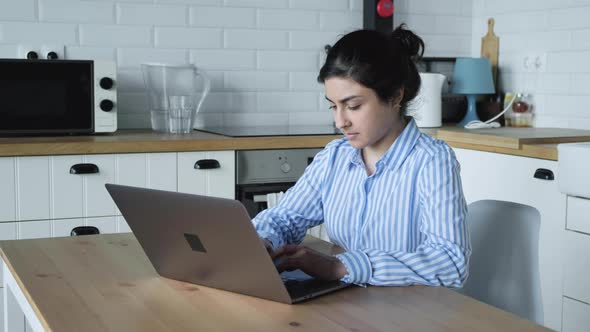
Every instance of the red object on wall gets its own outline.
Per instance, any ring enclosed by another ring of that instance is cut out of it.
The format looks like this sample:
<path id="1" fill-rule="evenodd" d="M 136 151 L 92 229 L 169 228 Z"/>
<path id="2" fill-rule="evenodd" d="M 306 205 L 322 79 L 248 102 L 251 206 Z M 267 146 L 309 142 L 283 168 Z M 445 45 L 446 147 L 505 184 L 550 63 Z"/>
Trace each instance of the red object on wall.
<path id="1" fill-rule="evenodd" d="M 392 0 L 380 0 L 377 5 L 377 12 L 379 16 L 386 18 L 392 16 L 394 12 L 394 4 Z"/>

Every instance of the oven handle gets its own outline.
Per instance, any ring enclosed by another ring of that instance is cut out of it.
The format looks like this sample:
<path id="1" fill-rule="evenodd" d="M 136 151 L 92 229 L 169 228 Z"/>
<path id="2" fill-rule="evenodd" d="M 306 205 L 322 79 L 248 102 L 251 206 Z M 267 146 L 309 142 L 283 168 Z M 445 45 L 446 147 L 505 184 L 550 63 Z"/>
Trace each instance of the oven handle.
<path id="1" fill-rule="evenodd" d="M 194 169 L 216 169 L 221 167 L 219 162 L 217 160 L 213 159 L 203 159 L 197 161 L 194 166 Z"/>

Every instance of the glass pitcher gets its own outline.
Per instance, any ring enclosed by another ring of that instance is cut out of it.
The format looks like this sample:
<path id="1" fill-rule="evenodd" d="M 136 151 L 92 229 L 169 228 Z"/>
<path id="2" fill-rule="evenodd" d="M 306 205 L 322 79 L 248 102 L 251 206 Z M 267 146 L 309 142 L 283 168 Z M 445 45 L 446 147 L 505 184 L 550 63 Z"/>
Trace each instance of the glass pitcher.
<path id="1" fill-rule="evenodd" d="M 141 64 L 145 86 L 149 100 L 152 130 L 156 131 L 177 134 L 191 133 L 196 116 L 202 104 L 210 89 L 210 79 L 204 71 L 191 64 L 176 65 L 164 64 L 147 64 Z M 202 80 L 202 84 L 198 83 Z"/>

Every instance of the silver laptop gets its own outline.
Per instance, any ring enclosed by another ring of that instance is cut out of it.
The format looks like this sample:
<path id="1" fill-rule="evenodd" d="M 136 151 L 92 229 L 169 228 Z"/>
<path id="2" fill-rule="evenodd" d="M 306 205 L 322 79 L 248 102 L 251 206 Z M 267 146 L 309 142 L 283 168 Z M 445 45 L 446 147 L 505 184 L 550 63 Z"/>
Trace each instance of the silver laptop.
<path id="1" fill-rule="evenodd" d="M 285 303 L 296 303 L 349 286 L 348 284 L 338 281 L 324 281 L 313 278 L 299 270 L 279 274 L 275 265 L 261 242 L 245 208 L 239 201 L 235 200 L 110 184 L 106 184 L 107 189 L 157 272 L 164 277 Z"/>

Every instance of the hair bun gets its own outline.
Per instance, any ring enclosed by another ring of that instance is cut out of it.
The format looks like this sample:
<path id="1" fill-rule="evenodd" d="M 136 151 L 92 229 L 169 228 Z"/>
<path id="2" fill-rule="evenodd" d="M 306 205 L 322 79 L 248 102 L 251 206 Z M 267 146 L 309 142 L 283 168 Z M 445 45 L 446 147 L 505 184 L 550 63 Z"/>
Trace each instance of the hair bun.
<path id="1" fill-rule="evenodd" d="M 422 57 L 424 52 L 424 44 L 423 40 L 411 31 L 405 28 L 405 24 L 401 24 L 393 31 L 391 36 L 394 41 L 396 48 L 400 51 L 406 54 L 414 60 L 416 60 Z"/>

